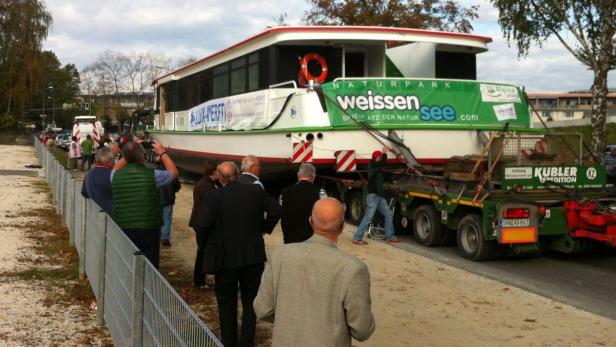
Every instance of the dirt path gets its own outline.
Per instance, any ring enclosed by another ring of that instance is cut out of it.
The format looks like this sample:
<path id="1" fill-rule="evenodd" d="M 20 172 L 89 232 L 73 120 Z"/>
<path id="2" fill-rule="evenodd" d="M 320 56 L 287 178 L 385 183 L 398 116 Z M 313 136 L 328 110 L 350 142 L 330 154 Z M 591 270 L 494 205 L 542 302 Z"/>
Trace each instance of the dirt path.
<path id="1" fill-rule="evenodd" d="M 76 282 L 77 273 L 71 272 L 71 267 L 74 263 L 74 256 L 68 247 L 66 230 L 60 223 L 51 204 L 51 199 L 44 177 L 33 177 L 9 174 L 14 170 L 27 170 L 24 166 L 28 164 L 37 164 L 33 146 L 10 146 L 0 145 L 0 190 L 1 194 L 0 207 L 0 346 L 104 345 L 106 339 L 100 335 L 99 328 L 95 324 L 95 312 L 87 309 L 87 302 L 75 303 L 75 290 L 87 289 L 87 284 Z M 51 255 L 43 253 L 43 249 L 50 251 Z"/>
<path id="2" fill-rule="evenodd" d="M 355 246 L 350 241 L 355 227 L 348 225 L 339 243 L 340 248 L 357 256 L 368 264 L 371 273 L 372 307 L 376 320 L 377 328 L 371 339 L 357 346 L 392 346 L 415 345 L 435 346 L 502 345 L 529 346 L 587 346 L 592 345 L 607 346 L 616 344 L 616 322 L 507 285 L 400 250 L 378 242 L 372 242 L 367 246 Z M 178 195 L 174 211 L 173 246 L 167 253 L 173 260 L 174 264 L 186 271 L 192 271 L 196 249 L 193 231 L 187 227 L 192 205 L 192 186 L 185 184 Z M 270 250 L 281 246 L 281 232 L 278 228 L 271 236 L 266 236 L 266 247 Z M 261 329 L 269 329 L 268 324 L 260 323 Z"/>

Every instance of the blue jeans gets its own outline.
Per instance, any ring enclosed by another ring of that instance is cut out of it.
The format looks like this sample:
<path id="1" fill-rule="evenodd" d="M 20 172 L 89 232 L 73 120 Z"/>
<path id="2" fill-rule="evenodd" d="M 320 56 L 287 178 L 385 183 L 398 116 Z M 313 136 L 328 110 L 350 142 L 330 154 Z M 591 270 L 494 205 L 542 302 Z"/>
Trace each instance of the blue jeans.
<path id="1" fill-rule="evenodd" d="M 378 207 L 379 212 L 384 216 L 385 222 L 385 239 L 388 240 L 395 239 L 392 213 L 385 199 L 377 194 L 369 193 L 366 197 L 366 210 L 363 218 L 353 238 L 355 240 L 362 240 L 365 232 L 369 224 L 372 220 Z"/>
<path id="2" fill-rule="evenodd" d="M 172 221 L 173 209 L 173 205 L 168 205 L 162 207 L 163 221 L 164 223 L 162 229 L 162 240 L 170 240 L 170 237 Z"/>

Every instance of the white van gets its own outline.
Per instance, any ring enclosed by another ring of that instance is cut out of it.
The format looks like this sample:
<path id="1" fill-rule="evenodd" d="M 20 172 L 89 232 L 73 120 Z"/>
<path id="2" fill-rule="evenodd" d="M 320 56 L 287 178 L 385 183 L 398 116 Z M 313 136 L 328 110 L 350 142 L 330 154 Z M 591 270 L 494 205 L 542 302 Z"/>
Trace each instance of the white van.
<path id="1" fill-rule="evenodd" d="M 95 116 L 76 116 L 74 122 L 73 131 L 72 135 L 77 137 L 81 143 L 85 139 L 87 135 L 90 135 L 94 141 L 98 142 L 104 134 L 104 129 L 100 121 L 97 121 Z"/>

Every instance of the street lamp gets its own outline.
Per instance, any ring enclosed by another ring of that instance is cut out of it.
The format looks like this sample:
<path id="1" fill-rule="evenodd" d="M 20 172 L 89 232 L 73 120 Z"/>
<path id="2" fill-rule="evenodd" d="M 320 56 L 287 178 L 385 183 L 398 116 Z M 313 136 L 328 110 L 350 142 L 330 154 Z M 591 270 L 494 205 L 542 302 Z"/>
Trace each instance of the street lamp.
<path id="1" fill-rule="evenodd" d="M 51 84 L 50 86 L 49 84 L 48 89 L 50 92 L 51 96 L 49 97 L 52 101 L 52 121 L 55 128 L 55 103 L 54 94 L 53 92 L 54 88 Z"/>

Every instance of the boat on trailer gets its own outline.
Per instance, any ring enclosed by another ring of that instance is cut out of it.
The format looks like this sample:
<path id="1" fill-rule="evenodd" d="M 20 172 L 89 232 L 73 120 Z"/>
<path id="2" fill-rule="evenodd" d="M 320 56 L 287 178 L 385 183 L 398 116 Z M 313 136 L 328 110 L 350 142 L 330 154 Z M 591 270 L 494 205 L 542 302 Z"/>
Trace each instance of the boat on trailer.
<path id="1" fill-rule="evenodd" d="M 398 28 L 335 26 L 296 26 L 272 28 L 216 53 L 160 77 L 153 82 L 156 92 L 154 127 L 150 131 L 151 137 L 162 143 L 179 166 L 186 170 L 200 173 L 203 159 L 237 160 L 248 154 L 256 155 L 262 163 L 263 173 L 292 170 L 301 162 L 311 162 L 318 167 L 349 171 L 369 162 L 372 151 L 397 144 L 410 149 L 419 164 L 440 164 L 455 156 L 478 154 L 483 150 L 487 131 L 526 130 L 530 127 L 530 117 L 524 93 L 512 84 L 476 81 L 476 55 L 486 51 L 491 38 L 468 34 Z M 399 158 L 389 158 L 392 163 L 399 162 Z"/>

